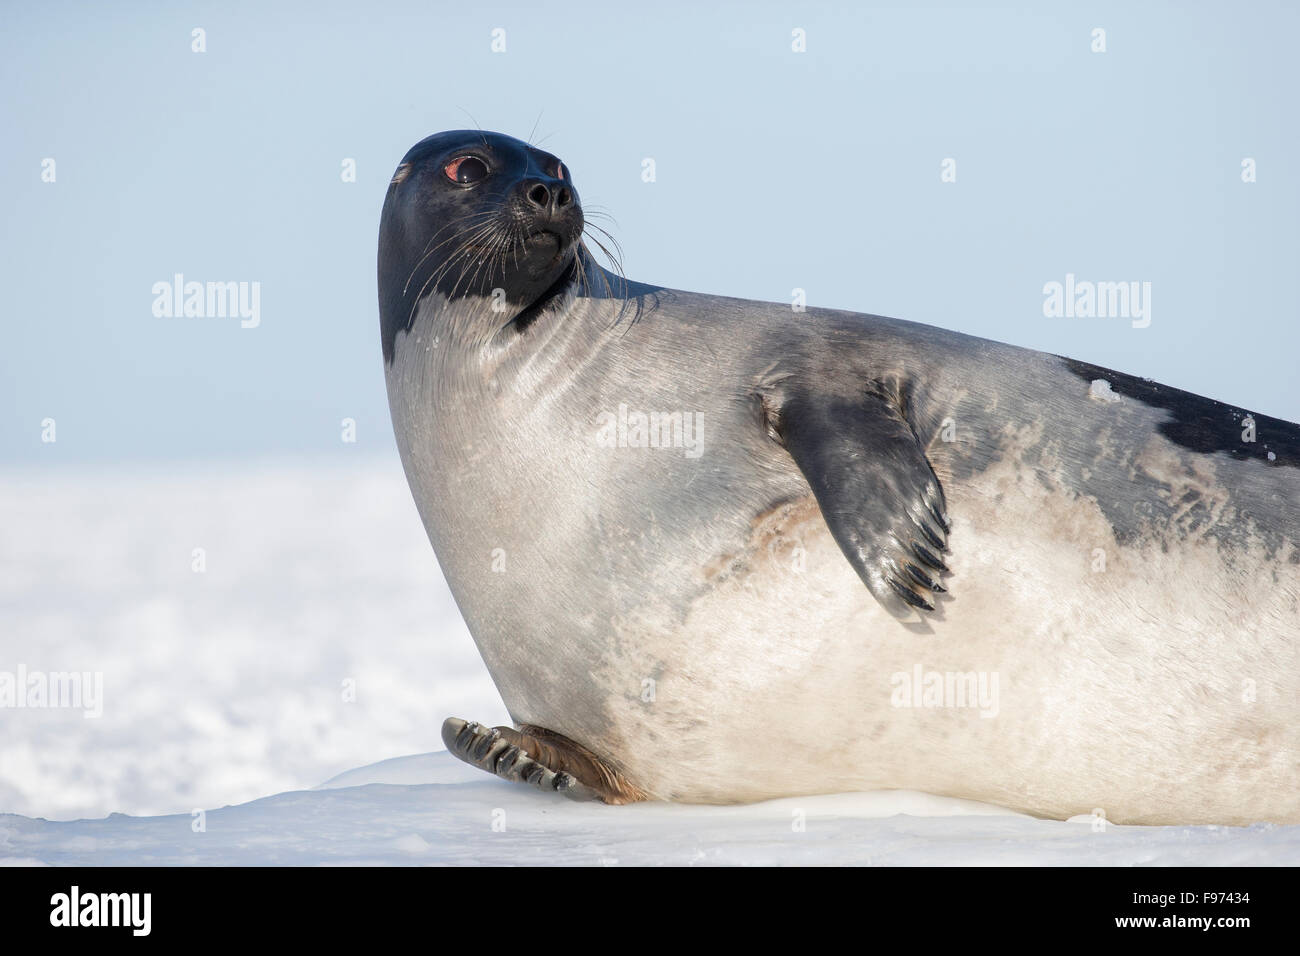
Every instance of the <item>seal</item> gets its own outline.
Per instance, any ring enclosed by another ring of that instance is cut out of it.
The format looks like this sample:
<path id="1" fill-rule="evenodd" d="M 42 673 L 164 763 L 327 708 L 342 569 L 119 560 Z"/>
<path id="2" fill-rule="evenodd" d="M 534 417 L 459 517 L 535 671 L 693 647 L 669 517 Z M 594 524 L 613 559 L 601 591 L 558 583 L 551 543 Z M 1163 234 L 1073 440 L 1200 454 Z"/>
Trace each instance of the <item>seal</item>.
<path id="1" fill-rule="evenodd" d="M 378 289 L 385 374 L 397 444 L 416 504 L 446 578 L 515 726 L 492 728 L 449 718 L 442 737 L 455 755 L 500 776 L 577 798 L 731 803 L 827 792 L 899 787 L 979 800 L 1050 818 L 1100 813 L 1112 822 L 1158 824 L 1300 822 L 1300 426 L 1101 367 L 892 318 L 702 295 L 630 281 L 591 253 L 610 246 L 586 218 L 569 169 L 556 156 L 502 134 L 450 130 L 422 140 L 405 155 L 386 193 L 379 238 Z"/>

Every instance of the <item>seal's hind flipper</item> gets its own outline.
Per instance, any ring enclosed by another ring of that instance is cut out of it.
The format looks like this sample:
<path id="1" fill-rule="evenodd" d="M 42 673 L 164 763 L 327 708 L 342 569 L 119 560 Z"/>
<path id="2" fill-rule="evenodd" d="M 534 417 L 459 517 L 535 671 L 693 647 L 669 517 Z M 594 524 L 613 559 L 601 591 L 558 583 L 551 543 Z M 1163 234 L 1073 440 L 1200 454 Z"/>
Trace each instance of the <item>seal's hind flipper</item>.
<path id="1" fill-rule="evenodd" d="M 787 387 L 763 398 L 769 427 L 782 442 L 809 483 L 834 539 L 873 595 L 884 604 L 899 600 L 923 611 L 935 610 L 928 593 L 946 591 L 939 576 L 949 570 L 941 556 L 946 550 L 950 525 L 943 489 L 926 456 L 924 447 L 905 417 L 899 402 L 882 389 L 847 398 Z"/>
<path id="2" fill-rule="evenodd" d="M 561 793 L 573 800 L 622 804 L 646 799 L 646 794 L 630 784 L 619 774 L 589 751 L 565 737 L 536 727 L 526 726 L 518 730 L 507 727 L 490 728 L 456 718 L 447 718 L 442 726 L 442 738 L 450 753 L 470 764 L 507 780 L 525 783 L 544 791 Z"/>

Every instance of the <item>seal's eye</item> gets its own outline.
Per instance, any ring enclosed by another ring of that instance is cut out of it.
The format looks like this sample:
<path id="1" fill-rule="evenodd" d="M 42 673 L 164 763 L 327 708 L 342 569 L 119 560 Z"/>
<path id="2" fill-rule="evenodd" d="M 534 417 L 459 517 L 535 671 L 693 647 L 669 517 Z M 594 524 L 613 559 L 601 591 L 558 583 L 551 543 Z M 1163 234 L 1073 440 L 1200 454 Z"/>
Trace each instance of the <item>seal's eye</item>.
<path id="1" fill-rule="evenodd" d="M 457 157 L 445 167 L 444 171 L 448 178 L 455 182 L 463 184 L 471 184 L 482 180 L 488 173 L 487 165 L 479 158 L 472 156 Z"/>

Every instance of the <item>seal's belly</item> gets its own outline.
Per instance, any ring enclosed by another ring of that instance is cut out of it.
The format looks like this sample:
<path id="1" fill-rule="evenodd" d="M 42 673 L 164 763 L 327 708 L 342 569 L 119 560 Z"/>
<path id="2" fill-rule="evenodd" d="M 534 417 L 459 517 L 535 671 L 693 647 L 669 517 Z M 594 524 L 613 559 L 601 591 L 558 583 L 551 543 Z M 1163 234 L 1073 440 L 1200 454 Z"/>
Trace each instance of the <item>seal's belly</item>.
<path id="1" fill-rule="evenodd" d="M 1059 818 L 1100 808 L 1115 822 L 1233 821 L 1245 791 L 1256 795 L 1250 819 L 1300 820 L 1300 639 L 1300 565 L 1263 551 L 1225 550 L 1211 539 L 1119 545 L 1101 509 L 1009 461 L 965 483 L 948 484 L 953 529 L 949 591 L 931 615 L 895 618 L 871 597 L 838 550 L 811 498 L 759 517 L 743 554 L 723 556 L 700 572 L 711 579 L 679 627 L 629 627 L 616 643 L 623 651 L 592 668 L 593 680 L 642 692 L 612 695 L 602 746 L 639 784 L 661 799 L 729 803 L 796 794 L 879 788 L 910 788 L 974 798 Z"/>

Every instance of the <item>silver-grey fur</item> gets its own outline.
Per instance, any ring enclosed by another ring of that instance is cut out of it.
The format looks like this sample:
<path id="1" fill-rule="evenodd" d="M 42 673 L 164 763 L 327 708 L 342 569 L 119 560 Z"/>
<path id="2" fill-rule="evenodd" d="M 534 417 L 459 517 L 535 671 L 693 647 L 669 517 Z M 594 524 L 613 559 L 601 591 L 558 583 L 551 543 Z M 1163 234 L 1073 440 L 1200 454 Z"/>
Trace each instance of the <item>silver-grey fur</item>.
<path id="1" fill-rule="evenodd" d="M 1257 444 L 1234 451 L 1218 438 L 1198 449 L 1177 418 L 1140 379 L 1121 382 L 1053 356 L 898 320 L 632 286 L 635 302 L 563 294 L 521 333 L 486 298 L 425 296 L 386 368 L 393 423 L 414 497 L 447 580 L 514 721 L 559 733 L 597 753 L 653 798 L 716 803 L 878 787 L 922 789 L 1059 817 L 1102 810 L 1111 821 L 1138 823 L 1300 822 L 1300 485 L 1294 426 L 1261 417 Z M 930 612 L 888 606 L 869 591 L 832 537 L 805 475 L 782 442 L 768 397 L 791 385 L 830 399 L 882 388 L 899 398 L 948 500 L 948 574 Z M 698 414 L 703 436 L 698 457 L 681 448 L 608 447 L 608 421 L 620 410 Z M 997 700 L 985 707 L 903 698 L 937 674 L 982 675 Z"/>

